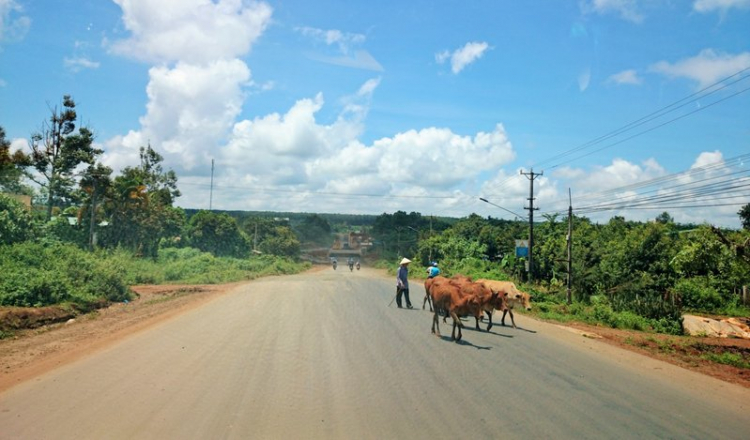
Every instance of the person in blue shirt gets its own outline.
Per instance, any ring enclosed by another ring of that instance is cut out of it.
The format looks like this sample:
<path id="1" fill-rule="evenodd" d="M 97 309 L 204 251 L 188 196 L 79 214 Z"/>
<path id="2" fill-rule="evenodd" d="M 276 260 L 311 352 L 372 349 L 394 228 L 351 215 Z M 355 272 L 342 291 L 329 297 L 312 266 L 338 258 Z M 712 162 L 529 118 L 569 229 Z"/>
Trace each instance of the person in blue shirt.
<path id="1" fill-rule="evenodd" d="M 402 295 L 404 296 L 406 303 L 406 307 L 410 309 L 413 308 L 409 298 L 408 273 L 408 265 L 412 261 L 406 258 L 403 258 L 400 263 L 400 265 L 397 274 L 397 289 L 396 300 L 398 308 L 402 308 Z"/>
<path id="2" fill-rule="evenodd" d="M 428 275 L 428 279 L 433 278 L 439 275 L 440 274 L 440 270 L 438 267 L 438 263 L 434 261 L 433 261 L 430 266 L 427 270 Z"/>

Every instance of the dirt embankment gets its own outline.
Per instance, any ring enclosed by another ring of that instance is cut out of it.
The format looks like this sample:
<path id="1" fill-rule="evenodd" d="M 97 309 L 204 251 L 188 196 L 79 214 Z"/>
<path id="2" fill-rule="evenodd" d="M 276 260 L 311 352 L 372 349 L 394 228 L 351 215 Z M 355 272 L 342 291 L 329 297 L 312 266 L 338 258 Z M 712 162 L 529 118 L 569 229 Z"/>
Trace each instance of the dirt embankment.
<path id="1" fill-rule="evenodd" d="M 16 327 L 25 323 L 34 328 L 13 331 L 13 336 L 0 340 L 0 391 L 52 369 L 85 356 L 136 332 L 141 331 L 161 321 L 201 305 L 214 298 L 235 288 L 239 283 L 218 285 L 185 285 L 135 286 L 131 288 L 136 294 L 135 300 L 125 303 L 117 303 L 90 313 L 81 315 L 58 307 L 50 307 L 38 309 L 0 308 L 0 318 L 7 320 L 3 328 Z"/>
<path id="2" fill-rule="evenodd" d="M 230 291 L 241 283 L 220 285 L 202 285 L 136 286 L 132 288 L 139 296 L 129 303 L 118 303 L 85 315 L 78 315 L 71 321 L 45 325 L 34 329 L 17 331 L 15 335 L 0 341 L 0 391 L 52 369 L 90 354 L 129 335 L 143 330 L 157 323 L 204 304 L 217 296 Z M 730 382 L 750 388 L 750 369 L 714 362 L 709 358 L 738 359 L 750 359 L 750 340 L 719 338 L 705 338 L 651 334 L 571 323 L 565 325 L 585 337 L 596 338 L 624 349 L 633 351 Z M 42 324 L 51 320 L 70 319 L 60 315 L 60 309 L 50 308 L 46 317 L 44 311 L 14 311 L 11 319 L 17 319 L 26 312 L 26 319 Z M 0 314 L 9 310 L 0 308 Z"/>

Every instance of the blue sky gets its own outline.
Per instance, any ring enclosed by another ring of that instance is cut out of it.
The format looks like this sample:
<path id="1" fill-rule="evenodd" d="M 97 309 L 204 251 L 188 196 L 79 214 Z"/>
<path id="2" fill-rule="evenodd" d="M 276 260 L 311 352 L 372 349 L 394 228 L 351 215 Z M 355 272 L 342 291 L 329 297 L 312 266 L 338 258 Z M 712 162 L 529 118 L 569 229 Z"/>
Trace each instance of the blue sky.
<path id="1" fill-rule="evenodd" d="M 28 140 L 66 93 L 75 98 L 82 121 L 95 131 L 103 162 L 117 171 L 138 161 L 138 147 L 149 143 L 165 157 L 165 166 L 178 172 L 182 207 L 209 208 L 211 161 L 215 162 L 212 206 L 221 209 L 380 214 L 400 210 L 461 217 L 472 213 L 512 219 L 501 207 L 524 216 L 530 181 L 519 172 L 544 172 L 534 181 L 537 216 L 567 209 L 570 188 L 575 209 L 600 222 L 618 214 L 634 220 L 651 219 L 665 210 L 681 222 L 709 222 L 738 228 L 737 210 L 750 201 L 749 167 L 750 135 L 750 65 L 750 0 L 412 1 L 359 1 L 125 0 L 103 1 L 0 0 L 0 121 L 15 149 L 28 149 Z M 641 125 L 618 132 L 646 116 Z M 480 202 L 482 196 L 498 206 Z"/>

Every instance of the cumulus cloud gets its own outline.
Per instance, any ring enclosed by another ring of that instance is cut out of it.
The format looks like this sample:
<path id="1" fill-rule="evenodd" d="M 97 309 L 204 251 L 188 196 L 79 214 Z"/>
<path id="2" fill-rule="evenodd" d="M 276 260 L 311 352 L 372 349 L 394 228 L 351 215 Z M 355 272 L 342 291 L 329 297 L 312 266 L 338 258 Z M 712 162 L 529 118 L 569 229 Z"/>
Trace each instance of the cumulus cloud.
<path id="1" fill-rule="evenodd" d="M 164 66 L 151 68 L 149 72 L 150 80 L 147 88 L 148 102 L 146 115 L 140 118 L 141 132 L 132 132 L 126 137 L 112 140 L 109 147 L 113 152 L 110 162 L 128 151 L 135 152 L 139 148 L 135 144 L 145 145 L 145 141 L 159 147 L 170 160 L 186 170 L 190 170 L 209 157 L 229 131 L 240 112 L 244 98 L 242 87 L 250 81 L 250 70 L 241 60 L 217 60 L 204 66 L 181 63 L 172 68 Z M 119 149 L 116 143 L 118 139 L 122 142 Z"/>
<path id="2" fill-rule="evenodd" d="M 639 85 L 642 83 L 642 79 L 638 75 L 636 71 L 632 69 L 630 69 L 612 75 L 607 79 L 607 83 L 611 83 L 619 85 Z"/>
<path id="3" fill-rule="evenodd" d="M 715 51 L 712 49 L 704 49 L 698 55 L 672 63 L 665 61 L 661 61 L 651 66 L 650 70 L 667 76 L 671 78 L 686 78 L 697 82 L 700 89 L 736 73 L 741 70 L 750 67 L 750 52 L 745 52 L 735 55 Z"/>
<path id="4" fill-rule="evenodd" d="M 130 38 L 112 42 L 108 45 L 113 53 L 136 59 L 155 63 L 180 61 L 190 63 L 204 63 L 219 59 L 233 58 L 248 53 L 251 47 L 269 24 L 272 10 L 268 4 L 260 2 L 245 2 L 234 0 L 162 0 L 158 2 L 147 0 L 113 0 L 123 9 L 123 25 L 131 34 Z"/>
<path id="5" fill-rule="evenodd" d="M 691 167 L 691 169 L 701 168 L 706 167 L 712 165 L 720 165 L 724 163 L 723 155 L 720 151 L 716 150 L 712 152 L 703 152 L 697 157 L 695 161 Z"/>
<path id="6" fill-rule="evenodd" d="M 581 8 L 584 13 L 596 13 L 602 15 L 613 13 L 618 15 L 623 19 L 635 23 L 641 23 L 644 19 L 643 15 L 639 12 L 636 0 L 592 0 L 581 2 Z"/>
<path id="7" fill-rule="evenodd" d="M 435 55 L 436 62 L 442 64 L 449 60 L 451 64 L 451 69 L 454 74 L 458 74 L 460 72 L 467 66 L 482 57 L 485 52 L 489 47 L 488 43 L 484 42 L 470 42 L 462 47 L 452 52 L 446 51 L 441 52 Z"/>
<path id="8" fill-rule="evenodd" d="M 703 13 L 718 11 L 724 13 L 733 8 L 742 9 L 750 8 L 750 0 L 696 0 L 693 4 L 693 9 L 698 12 Z"/>
<path id="9" fill-rule="evenodd" d="M 271 8 L 264 3 L 229 0 L 167 0 L 156 3 L 146 0 L 114 0 L 122 8 L 125 27 L 131 34 L 129 38 L 108 43 L 110 50 L 116 54 L 155 63 L 149 71 L 146 114 L 140 118 L 140 129 L 105 141 L 107 151 L 104 162 L 116 169 L 137 161 L 139 147 L 150 143 L 165 156 L 165 162 L 178 166 L 178 170 L 192 170 L 209 162 L 218 147 L 224 143 L 242 109 L 249 88 L 255 87 L 260 90 L 274 85 L 270 83 L 258 85 L 252 82 L 250 68 L 237 57 L 247 53 L 270 22 Z"/>
<path id="10" fill-rule="evenodd" d="M 27 16 L 23 15 L 24 9 L 16 0 L 0 0 L 0 49 L 2 49 L 2 43 L 17 41 L 24 38 L 31 25 L 31 19 Z"/>

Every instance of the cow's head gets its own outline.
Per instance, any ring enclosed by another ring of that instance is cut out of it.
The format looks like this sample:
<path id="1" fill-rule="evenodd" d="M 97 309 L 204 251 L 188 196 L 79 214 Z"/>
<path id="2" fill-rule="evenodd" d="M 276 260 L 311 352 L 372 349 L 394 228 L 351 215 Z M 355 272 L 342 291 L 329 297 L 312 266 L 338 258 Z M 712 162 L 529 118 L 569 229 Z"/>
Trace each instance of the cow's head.
<path id="1" fill-rule="evenodd" d="M 509 303 L 515 305 L 519 305 L 526 310 L 529 311 L 531 310 L 531 296 L 527 293 L 523 292 L 514 287 L 511 290 L 508 296 Z"/>

